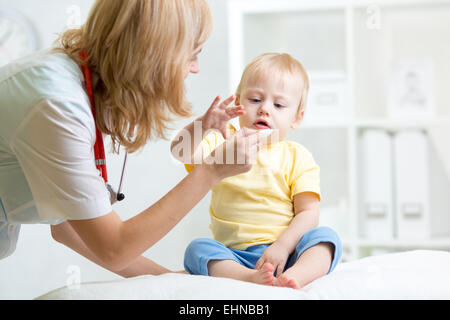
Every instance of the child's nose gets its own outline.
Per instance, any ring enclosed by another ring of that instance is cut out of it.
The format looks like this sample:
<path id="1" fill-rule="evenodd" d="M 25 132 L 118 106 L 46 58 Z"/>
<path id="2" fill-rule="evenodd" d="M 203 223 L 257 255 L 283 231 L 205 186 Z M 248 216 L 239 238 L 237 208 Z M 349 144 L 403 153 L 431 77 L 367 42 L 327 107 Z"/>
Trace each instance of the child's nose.
<path id="1" fill-rule="evenodd" d="M 266 103 L 263 103 L 260 107 L 258 111 L 258 115 L 270 116 L 269 115 L 268 106 L 267 108 Z"/>

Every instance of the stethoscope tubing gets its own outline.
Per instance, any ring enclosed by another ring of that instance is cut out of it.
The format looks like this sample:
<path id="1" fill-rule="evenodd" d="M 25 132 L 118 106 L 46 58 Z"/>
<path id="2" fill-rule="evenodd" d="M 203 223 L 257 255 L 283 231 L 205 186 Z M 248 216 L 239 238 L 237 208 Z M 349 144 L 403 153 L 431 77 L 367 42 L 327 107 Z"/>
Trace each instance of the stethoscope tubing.
<path id="1" fill-rule="evenodd" d="M 126 169 L 127 162 L 128 156 L 128 152 L 125 152 L 125 156 L 124 158 L 122 170 L 121 174 L 120 181 L 117 193 L 117 199 L 118 201 L 122 201 L 125 197 L 123 193 L 122 194 L 122 189 L 123 185 L 124 177 Z"/>
<path id="2" fill-rule="evenodd" d="M 108 181 L 106 163 L 106 158 L 104 148 L 102 135 L 99 129 L 96 124 L 96 139 L 94 147 L 95 160 L 95 164 L 100 173 L 100 175 L 104 180 L 107 187 L 112 196 L 114 196 L 114 192 Z M 92 84 L 91 73 L 87 65 L 82 65 L 81 67 L 84 78 L 85 78 L 86 88 L 91 106 L 92 112 L 94 119 L 95 124 L 96 122 L 95 101 L 94 97 Z M 119 187 L 117 193 L 115 193 L 115 197 L 117 201 L 122 201 L 126 196 L 122 193 L 122 189 L 127 160 L 128 154 L 126 151 L 120 180 Z M 84 51 L 80 51 L 79 56 L 85 61 L 87 61 L 87 55 Z M 115 201 L 112 198 L 111 201 Z"/>

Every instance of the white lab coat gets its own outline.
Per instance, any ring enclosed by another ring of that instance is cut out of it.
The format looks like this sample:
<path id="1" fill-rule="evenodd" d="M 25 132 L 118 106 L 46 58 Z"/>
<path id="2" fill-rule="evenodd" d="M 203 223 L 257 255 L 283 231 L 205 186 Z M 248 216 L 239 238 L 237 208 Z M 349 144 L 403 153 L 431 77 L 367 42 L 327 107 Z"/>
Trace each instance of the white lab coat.
<path id="1" fill-rule="evenodd" d="M 95 125 L 81 70 L 78 65 L 65 54 L 53 54 L 43 51 L 22 59 L 0 68 L 0 224 L 0 232 L 8 229 L 5 225 L 16 225 L 34 223 L 57 224 L 68 219 L 73 220 L 89 219 L 101 216 L 111 212 L 110 196 L 96 168 L 93 147 L 95 143 Z"/>

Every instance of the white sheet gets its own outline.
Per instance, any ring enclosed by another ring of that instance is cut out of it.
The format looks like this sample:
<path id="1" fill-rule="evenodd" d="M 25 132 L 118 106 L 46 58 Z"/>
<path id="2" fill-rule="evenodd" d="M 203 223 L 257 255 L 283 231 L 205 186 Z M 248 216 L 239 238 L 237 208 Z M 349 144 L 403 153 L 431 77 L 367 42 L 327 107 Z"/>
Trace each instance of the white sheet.
<path id="1" fill-rule="evenodd" d="M 229 279 L 178 274 L 166 274 L 158 276 L 144 276 L 128 279 L 105 282 L 94 282 L 81 284 L 78 289 L 64 287 L 48 293 L 35 299 L 41 300 L 66 299 L 111 299 L 198 300 L 276 300 L 280 299 L 293 300 L 320 299 L 450 299 L 450 252 L 441 251 L 417 250 L 369 257 L 354 261 L 339 264 L 334 272 L 313 282 L 301 290 L 260 285 Z"/>

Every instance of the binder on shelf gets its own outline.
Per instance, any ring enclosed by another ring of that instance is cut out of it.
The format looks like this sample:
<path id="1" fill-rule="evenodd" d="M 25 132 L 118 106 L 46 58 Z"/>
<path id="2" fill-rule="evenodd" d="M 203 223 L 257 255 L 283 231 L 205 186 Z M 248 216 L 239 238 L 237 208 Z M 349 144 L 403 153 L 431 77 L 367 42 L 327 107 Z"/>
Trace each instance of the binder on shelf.
<path id="1" fill-rule="evenodd" d="M 395 160 L 395 180 L 397 235 L 399 239 L 426 239 L 431 236 L 431 232 L 429 202 L 428 151 L 427 138 L 424 132 L 416 130 L 414 131 L 405 131 L 397 133 L 394 138 Z"/>
<path id="2" fill-rule="evenodd" d="M 394 236 L 393 214 L 392 169 L 392 141 L 389 134 L 383 130 L 372 129 L 363 131 L 361 138 L 361 158 L 362 174 L 361 189 L 362 193 L 361 224 L 362 237 L 371 240 L 391 240 Z"/>

